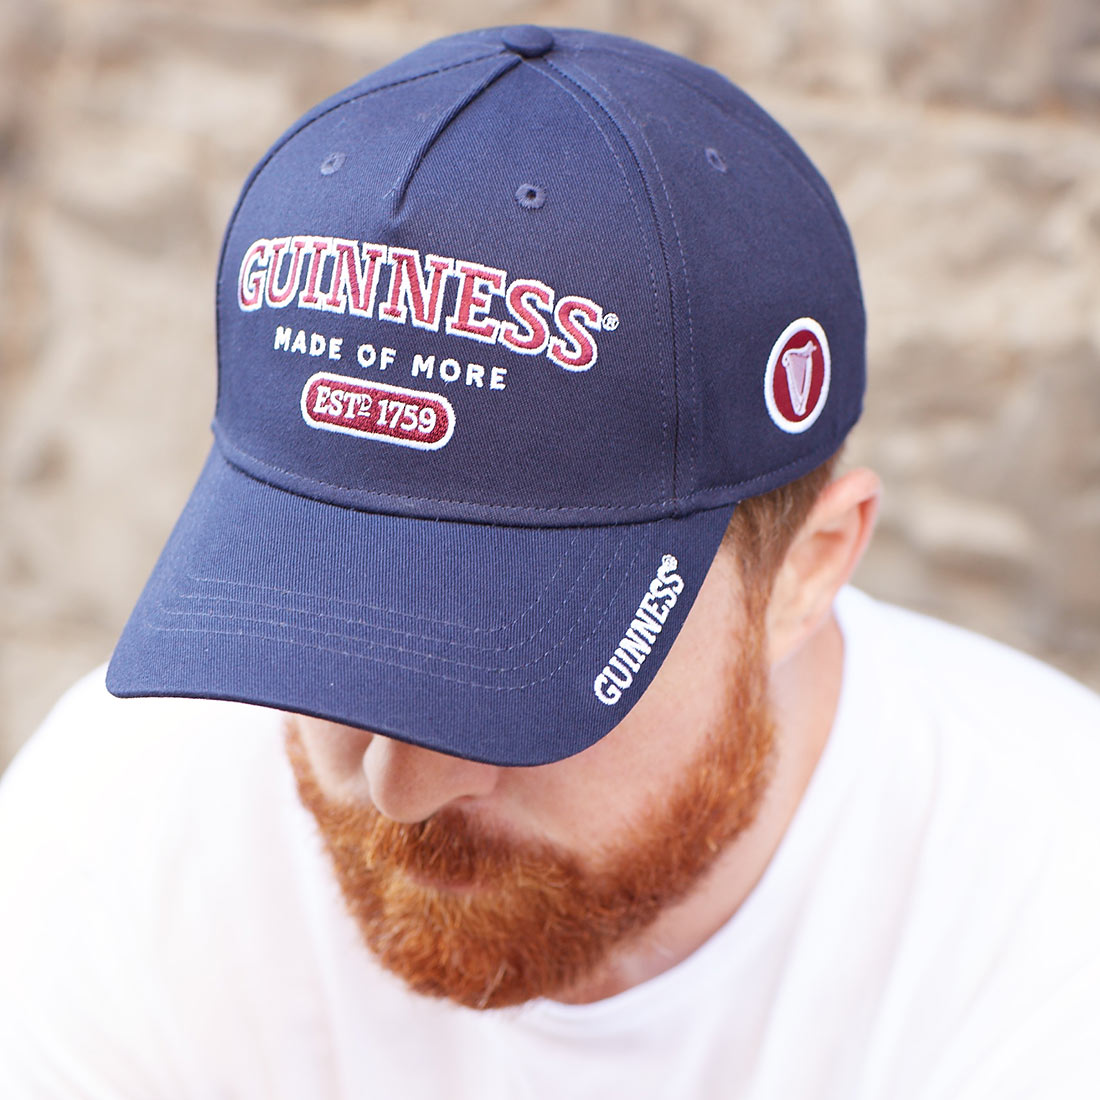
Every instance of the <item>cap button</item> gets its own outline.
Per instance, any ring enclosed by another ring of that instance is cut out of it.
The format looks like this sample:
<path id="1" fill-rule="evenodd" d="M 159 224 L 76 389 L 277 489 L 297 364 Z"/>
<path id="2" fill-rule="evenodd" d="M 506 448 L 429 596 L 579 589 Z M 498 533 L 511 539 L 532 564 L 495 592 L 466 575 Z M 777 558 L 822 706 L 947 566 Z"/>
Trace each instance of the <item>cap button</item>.
<path id="1" fill-rule="evenodd" d="M 526 58 L 540 58 L 554 47 L 554 39 L 551 33 L 544 28 L 532 25 L 522 25 L 507 28 L 502 32 L 501 39 L 505 47 L 515 53 Z"/>

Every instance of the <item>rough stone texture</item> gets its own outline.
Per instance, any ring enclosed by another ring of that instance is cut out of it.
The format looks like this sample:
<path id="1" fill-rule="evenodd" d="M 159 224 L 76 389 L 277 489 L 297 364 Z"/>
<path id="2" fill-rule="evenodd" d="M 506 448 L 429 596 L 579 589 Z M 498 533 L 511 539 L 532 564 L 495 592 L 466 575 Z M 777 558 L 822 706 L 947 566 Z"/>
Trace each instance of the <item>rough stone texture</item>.
<path id="1" fill-rule="evenodd" d="M 791 129 L 833 183 L 856 237 L 869 304 L 872 387 L 866 419 L 848 453 L 882 472 L 887 486 L 879 535 L 859 577 L 871 591 L 966 624 L 1037 653 L 1100 688 L 1100 11 L 1092 0 L 685 0 L 590 0 L 369 3 L 0 0 L 0 767 L 70 680 L 106 656 L 202 461 L 213 395 L 212 282 L 221 229 L 248 168 L 286 124 L 316 100 L 428 38 L 481 24 L 525 22 L 584 25 L 636 35 L 715 66 L 742 84 Z"/>

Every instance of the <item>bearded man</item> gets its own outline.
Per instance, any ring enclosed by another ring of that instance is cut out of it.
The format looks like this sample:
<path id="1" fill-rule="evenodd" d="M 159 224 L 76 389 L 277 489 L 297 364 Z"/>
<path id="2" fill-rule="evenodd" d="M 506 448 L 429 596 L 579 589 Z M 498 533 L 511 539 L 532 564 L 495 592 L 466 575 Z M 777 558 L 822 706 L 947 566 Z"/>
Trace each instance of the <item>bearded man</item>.
<path id="1" fill-rule="evenodd" d="M 892 1097 L 1084 1097 L 1100 1086 L 1099 814 L 1092 786 L 1100 759 L 1100 701 L 1055 672 L 992 643 L 871 600 L 846 586 L 871 533 L 880 486 L 873 472 L 836 468 L 864 395 L 864 315 L 853 249 L 830 191 L 788 134 L 718 74 L 634 41 L 586 32 L 509 26 L 429 44 L 319 105 L 282 136 L 247 181 L 226 233 L 218 279 L 219 391 L 213 452 L 106 669 L 83 680 L 57 706 L 0 788 L 0 974 L 0 1095 L 16 1097 Z"/>

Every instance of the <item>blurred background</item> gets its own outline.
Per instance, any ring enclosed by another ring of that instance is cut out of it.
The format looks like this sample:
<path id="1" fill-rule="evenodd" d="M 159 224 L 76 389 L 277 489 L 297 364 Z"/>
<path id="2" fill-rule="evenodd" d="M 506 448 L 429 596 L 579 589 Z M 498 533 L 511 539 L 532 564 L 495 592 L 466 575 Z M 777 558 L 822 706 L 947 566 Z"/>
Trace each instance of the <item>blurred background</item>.
<path id="1" fill-rule="evenodd" d="M 1100 689 L 1100 6 L 1093 0 L 461 0 L 435 4 L 413 0 L 174 0 L 0 0 L 0 769 L 70 681 L 105 659 L 187 494 L 208 446 L 214 388 L 213 281 L 221 232 L 245 175 L 274 138 L 312 103 L 430 38 L 477 26 L 528 22 L 582 26 L 632 35 L 714 66 L 740 84 L 790 130 L 833 185 L 856 238 L 870 317 L 871 392 L 848 458 L 876 466 L 887 486 L 880 530 L 858 581 L 873 593 L 972 627 L 1047 659 Z"/>

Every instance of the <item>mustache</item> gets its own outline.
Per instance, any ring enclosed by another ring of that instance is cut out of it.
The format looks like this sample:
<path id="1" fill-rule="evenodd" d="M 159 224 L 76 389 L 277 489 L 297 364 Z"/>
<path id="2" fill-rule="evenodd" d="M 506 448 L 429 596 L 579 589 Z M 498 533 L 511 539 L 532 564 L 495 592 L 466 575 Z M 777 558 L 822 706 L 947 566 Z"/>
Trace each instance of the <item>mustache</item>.
<path id="1" fill-rule="evenodd" d="M 399 874 L 446 888 L 490 888 L 498 882 L 535 888 L 567 889 L 583 876 L 576 857 L 548 841 L 511 837 L 455 807 L 445 807 L 421 822 L 401 823 L 388 819 L 372 806 L 337 803 L 324 796 L 312 775 L 298 731 L 292 726 L 286 734 L 286 749 L 298 775 L 300 797 L 317 820 L 327 840 L 345 867 L 361 868 L 364 884 L 382 874 Z"/>
<path id="2" fill-rule="evenodd" d="M 580 874 L 575 859 L 546 842 L 517 840 L 503 836 L 471 821 L 461 810 L 447 808 L 418 824 L 402 825 L 387 821 L 376 814 L 376 821 L 362 837 L 361 854 L 364 860 L 450 887 L 491 886 L 494 882 L 507 881 L 517 885 L 566 886 Z"/>

